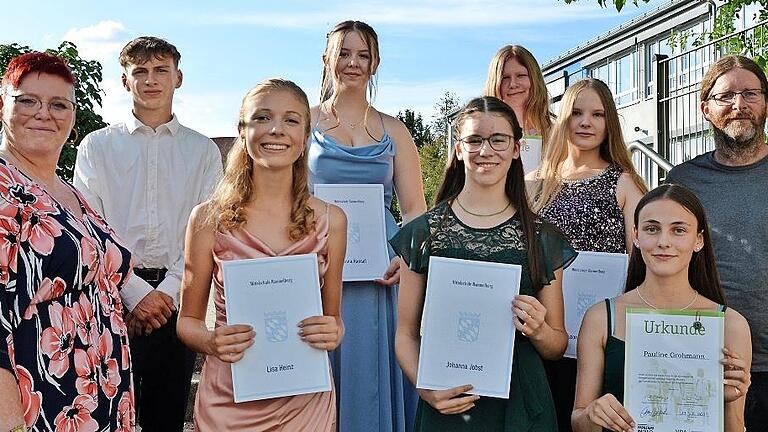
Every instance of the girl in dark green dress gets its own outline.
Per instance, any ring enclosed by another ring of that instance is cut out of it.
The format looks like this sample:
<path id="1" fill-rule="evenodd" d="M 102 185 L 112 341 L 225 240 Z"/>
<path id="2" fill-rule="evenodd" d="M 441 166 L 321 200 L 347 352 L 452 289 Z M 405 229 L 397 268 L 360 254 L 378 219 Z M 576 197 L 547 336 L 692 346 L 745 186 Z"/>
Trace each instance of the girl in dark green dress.
<path id="1" fill-rule="evenodd" d="M 577 351 L 578 365 L 576 395 L 572 419 L 574 432 L 594 432 L 604 430 L 627 432 L 634 430 L 635 421 L 623 406 L 625 351 L 626 308 L 678 309 L 683 310 L 725 310 L 724 327 L 724 395 L 725 432 L 740 432 L 744 430 L 744 399 L 749 383 L 749 371 L 752 353 L 749 327 L 744 317 L 732 308 L 725 308 L 725 300 L 717 270 L 708 226 L 702 205 L 693 193 L 680 185 L 663 185 L 646 194 L 639 202 L 634 213 L 633 245 L 624 295 L 591 306 L 585 316 L 579 334 Z"/>
<path id="2" fill-rule="evenodd" d="M 455 146 L 433 209 L 407 224 L 390 242 L 403 261 L 398 307 L 399 320 L 396 337 L 396 355 L 404 372 L 415 384 L 419 354 L 421 317 L 425 296 L 429 257 L 436 256 L 522 265 L 520 293 L 509 307 L 518 333 L 516 334 L 509 400 L 470 395 L 472 384 L 441 391 L 418 389 L 420 398 L 416 422 L 416 431 L 502 431 L 555 432 L 557 427 L 552 399 L 542 364 L 542 358 L 555 359 L 562 356 L 567 343 L 567 335 L 564 329 L 563 302 L 561 287 L 562 268 L 575 259 L 576 253 L 555 227 L 537 218 L 529 208 L 525 190 L 519 143 L 522 133 L 511 107 L 496 98 L 485 97 L 471 100 L 457 118 L 456 135 L 459 139 Z"/>

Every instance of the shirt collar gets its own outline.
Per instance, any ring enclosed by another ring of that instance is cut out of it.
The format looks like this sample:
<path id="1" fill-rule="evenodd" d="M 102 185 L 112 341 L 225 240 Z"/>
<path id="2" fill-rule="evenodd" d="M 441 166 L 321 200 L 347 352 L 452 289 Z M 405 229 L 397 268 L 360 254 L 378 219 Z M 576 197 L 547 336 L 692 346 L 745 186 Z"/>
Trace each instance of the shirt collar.
<path id="1" fill-rule="evenodd" d="M 131 135 L 138 130 L 142 128 L 146 128 L 150 130 L 152 129 L 140 121 L 133 113 L 125 123 L 129 133 Z M 161 125 L 157 129 L 157 131 L 166 130 L 172 135 L 170 136 L 174 136 L 179 132 L 180 124 L 175 114 L 173 114 L 172 119 L 168 122 Z"/>

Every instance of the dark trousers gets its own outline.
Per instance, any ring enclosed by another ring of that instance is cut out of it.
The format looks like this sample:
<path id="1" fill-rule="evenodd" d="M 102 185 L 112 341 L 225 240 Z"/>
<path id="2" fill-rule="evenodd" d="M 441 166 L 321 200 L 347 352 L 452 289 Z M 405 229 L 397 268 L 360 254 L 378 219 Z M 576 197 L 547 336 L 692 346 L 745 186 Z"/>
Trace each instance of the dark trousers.
<path id="1" fill-rule="evenodd" d="M 745 424 L 747 432 L 764 432 L 768 430 L 768 372 L 751 372 L 751 384 L 748 390 L 746 398 L 745 415 Z"/>
<path id="2" fill-rule="evenodd" d="M 138 423 L 144 432 L 183 432 L 185 413 L 196 354 L 185 346 L 178 338 L 176 332 L 177 312 L 172 316 L 165 325 L 146 336 L 140 336 L 130 339 L 130 347 L 132 355 L 134 387 Z"/>
<path id="3" fill-rule="evenodd" d="M 553 398 L 557 417 L 559 432 L 572 432 L 570 420 L 574 404 L 575 394 L 577 363 L 576 359 L 566 358 L 553 361 L 544 361 L 544 364 Z"/>

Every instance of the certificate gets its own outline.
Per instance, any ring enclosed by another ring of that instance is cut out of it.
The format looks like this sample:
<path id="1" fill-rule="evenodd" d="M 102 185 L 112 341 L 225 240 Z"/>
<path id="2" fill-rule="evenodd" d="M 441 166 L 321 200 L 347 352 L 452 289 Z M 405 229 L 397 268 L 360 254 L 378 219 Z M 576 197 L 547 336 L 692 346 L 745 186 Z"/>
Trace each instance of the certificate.
<path id="1" fill-rule="evenodd" d="M 520 157 L 523 165 L 525 175 L 540 168 L 542 157 L 542 136 L 538 135 L 524 135 L 520 142 Z"/>
<path id="2" fill-rule="evenodd" d="M 519 291 L 521 267 L 516 265 L 453 259 L 432 256 L 430 261 L 422 323 L 423 327 L 417 377 L 417 388 L 441 390 L 468 384 L 473 384 L 472 394 L 508 399 L 515 333 L 511 303 Z"/>
<path id="3" fill-rule="evenodd" d="M 369 281 L 381 278 L 388 268 L 390 261 L 387 245 L 387 238 L 384 211 L 383 184 L 315 184 L 314 188 L 315 196 L 325 201 L 339 206 L 345 213 L 347 217 L 347 245 L 342 277 L 344 281 Z"/>
<path id="4" fill-rule="evenodd" d="M 577 257 L 570 266 L 563 271 L 562 291 L 563 291 L 566 330 L 569 336 L 568 345 L 565 353 L 565 357 L 576 358 L 578 333 L 585 313 L 591 306 L 606 298 L 612 298 L 621 294 L 624 288 L 628 263 L 628 256 L 624 254 L 579 251 Z"/>
<path id="5" fill-rule="evenodd" d="M 719 311 L 698 311 L 627 309 L 626 322 L 624 405 L 637 424 L 636 430 L 659 432 L 697 431 L 722 432 L 724 427 L 723 366 L 720 362 L 724 340 L 724 313 Z"/>
<path id="6" fill-rule="evenodd" d="M 227 318 L 227 324 L 247 324 L 252 326 L 256 332 L 254 344 L 246 350 L 243 358 L 231 366 L 235 402 L 240 402 L 309 393 L 331 391 L 331 386 L 327 352 L 312 347 L 299 338 L 297 323 L 310 316 L 323 315 L 316 254 L 290 256 L 226 261 L 222 264 Z"/>

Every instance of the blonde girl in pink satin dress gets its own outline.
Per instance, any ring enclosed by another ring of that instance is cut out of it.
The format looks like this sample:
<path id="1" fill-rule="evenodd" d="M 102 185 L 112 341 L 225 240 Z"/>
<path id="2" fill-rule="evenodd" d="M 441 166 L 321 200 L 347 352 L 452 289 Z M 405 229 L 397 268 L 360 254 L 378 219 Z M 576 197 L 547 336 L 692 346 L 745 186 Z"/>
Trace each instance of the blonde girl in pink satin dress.
<path id="1" fill-rule="evenodd" d="M 182 283 L 182 298 L 177 330 L 180 338 L 191 348 L 207 355 L 195 404 L 195 426 L 197 431 L 336 431 L 336 411 L 334 391 L 239 403 L 234 403 L 230 364 L 241 359 L 245 350 L 253 344 L 254 330 L 248 325 L 227 325 L 220 263 L 227 260 L 317 253 L 324 315 L 305 318 L 296 328 L 303 340 L 315 348 L 326 351 L 334 350 L 343 338 L 344 328 L 340 315 L 341 278 L 346 242 L 346 217 L 340 209 L 310 196 L 307 179 L 307 161 L 305 147 L 310 130 L 310 115 L 306 94 L 292 82 L 273 78 L 262 82 L 246 94 L 241 107 L 237 138 L 228 155 L 224 176 L 210 200 L 196 207 L 191 215 L 186 234 L 185 271 Z M 209 330 L 205 324 L 206 307 L 212 280 L 216 313 L 215 330 Z"/>

